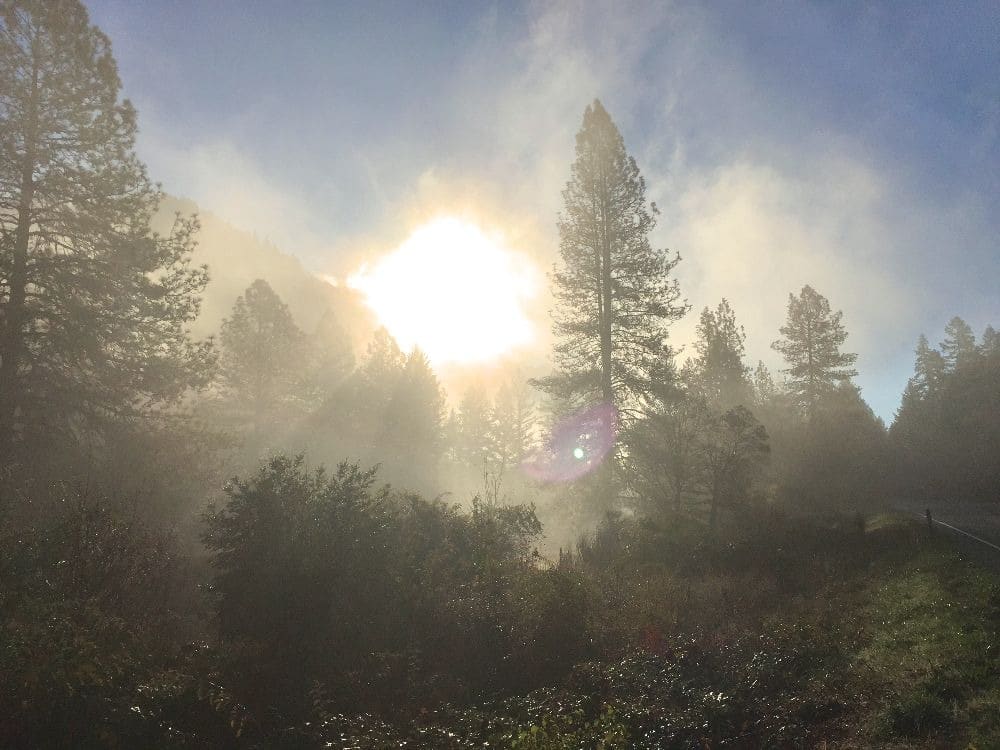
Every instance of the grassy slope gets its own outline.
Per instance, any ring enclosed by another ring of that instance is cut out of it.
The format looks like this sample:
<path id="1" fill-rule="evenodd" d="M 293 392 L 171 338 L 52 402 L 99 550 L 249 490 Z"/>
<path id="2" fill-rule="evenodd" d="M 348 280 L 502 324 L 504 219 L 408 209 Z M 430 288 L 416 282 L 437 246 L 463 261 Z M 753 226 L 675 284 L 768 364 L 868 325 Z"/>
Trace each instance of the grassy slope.
<path id="1" fill-rule="evenodd" d="M 878 701 L 859 717 L 856 733 L 863 745 L 880 744 L 886 747 L 1000 747 L 1000 594 L 1000 579 L 963 559 L 947 539 L 923 544 L 913 556 L 900 555 L 880 561 L 876 574 L 857 604 L 864 621 L 864 638 L 854 666 L 859 677 L 864 675 Z"/>
<path id="2" fill-rule="evenodd" d="M 563 685 L 463 712 L 437 712 L 410 738 L 444 747 L 474 746 L 481 740 L 509 747 L 653 747 L 1000 748 L 1000 641 L 1000 579 L 966 562 L 947 538 L 927 539 L 920 525 L 902 518 L 882 517 L 870 522 L 865 537 L 839 536 L 828 541 L 802 533 L 785 536 L 769 560 L 758 548 L 743 560 L 736 544 L 730 560 L 724 554 L 707 568 L 679 579 L 652 575 L 634 584 L 634 595 L 621 591 L 621 608 L 614 611 L 623 638 L 650 622 L 660 625 L 654 644 L 636 638 L 636 647 L 618 659 L 579 666 Z"/>

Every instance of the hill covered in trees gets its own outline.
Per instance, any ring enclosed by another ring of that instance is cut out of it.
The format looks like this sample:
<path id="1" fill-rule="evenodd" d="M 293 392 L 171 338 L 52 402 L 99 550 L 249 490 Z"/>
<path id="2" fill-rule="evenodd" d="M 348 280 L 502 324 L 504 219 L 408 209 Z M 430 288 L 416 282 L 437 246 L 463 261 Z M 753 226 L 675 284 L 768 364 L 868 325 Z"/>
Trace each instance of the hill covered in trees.
<path id="1" fill-rule="evenodd" d="M 375 320 L 358 293 L 345 286 L 334 287 L 307 270 L 293 255 L 287 254 L 265 239 L 234 227 L 210 212 L 203 211 L 192 201 L 164 195 L 151 222 L 154 232 L 167 233 L 177 215 L 198 218 L 199 228 L 191 255 L 191 262 L 196 265 L 206 265 L 209 269 L 209 279 L 201 298 L 200 314 L 192 328 L 193 335 L 200 336 L 218 334 L 221 320 L 229 313 L 236 299 L 257 279 L 265 279 L 288 305 L 296 324 L 307 330 L 313 330 L 328 313 L 337 319 L 350 337 L 357 351 L 361 352 L 376 327 Z"/>

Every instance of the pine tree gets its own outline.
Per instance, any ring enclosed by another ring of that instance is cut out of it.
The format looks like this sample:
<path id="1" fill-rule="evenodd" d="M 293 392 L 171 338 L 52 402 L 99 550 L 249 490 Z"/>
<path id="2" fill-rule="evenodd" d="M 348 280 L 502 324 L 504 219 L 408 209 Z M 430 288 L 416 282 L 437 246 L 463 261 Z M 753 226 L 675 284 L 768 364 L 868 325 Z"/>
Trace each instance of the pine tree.
<path id="1" fill-rule="evenodd" d="M 444 432 L 445 398 L 439 382 L 426 356 L 417 348 L 409 355 L 383 415 L 381 436 L 375 448 L 381 460 L 385 460 L 387 476 L 408 488 L 429 493 L 438 492 L 438 468 L 444 449 Z"/>
<path id="2" fill-rule="evenodd" d="M 714 312 L 706 308 L 702 311 L 696 331 L 698 337 L 694 345 L 698 356 L 694 362 L 697 385 L 709 402 L 727 409 L 750 401 L 749 369 L 744 362 L 746 336 L 743 327 L 737 324 L 734 313 L 727 300 L 723 299 Z"/>
<path id="3" fill-rule="evenodd" d="M 406 365 L 406 356 L 386 328 L 381 327 L 375 331 L 367 348 L 365 358 L 357 376 L 367 385 L 369 390 L 376 392 L 376 397 L 383 407 L 387 404 L 396 383 L 396 379 Z"/>
<path id="4" fill-rule="evenodd" d="M 466 391 L 459 405 L 456 417 L 456 456 L 460 464 L 480 474 L 484 471 L 484 465 L 488 466 L 493 460 L 495 454 L 493 440 L 493 428 L 490 402 L 484 390 L 478 386 L 473 386 Z"/>
<path id="5" fill-rule="evenodd" d="M 527 454 L 532 444 L 535 424 L 535 411 L 531 393 L 526 382 L 513 378 L 501 386 L 495 398 L 492 419 L 494 432 L 493 440 L 497 455 L 498 470 L 501 474 L 506 468 L 518 465 Z"/>
<path id="6" fill-rule="evenodd" d="M 982 335 L 981 343 L 979 348 L 981 354 L 988 357 L 1000 353 L 1000 334 L 994 329 L 992 325 L 987 325 Z"/>
<path id="7" fill-rule="evenodd" d="M 946 373 L 946 361 L 940 352 L 929 347 L 927 337 L 921 334 L 916 348 L 915 373 L 911 380 L 913 394 L 919 398 L 924 399 L 934 395 L 939 391 Z"/>
<path id="8" fill-rule="evenodd" d="M 698 449 L 702 482 L 708 495 L 709 509 L 709 528 L 714 531 L 717 526 L 719 509 L 723 506 L 735 506 L 745 501 L 755 474 L 759 470 L 770 451 L 767 431 L 748 409 L 741 405 L 720 414 L 711 414 L 699 436 Z"/>
<path id="9" fill-rule="evenodd" d="M 207 378 L 212 352 L 207 344 L 193 345 L 185 330 L 198 313 L 199 295 L 207 280 L 206 270 L 189 267 L 196 221 L 178 221 L 167 238 L 150 233 L 150 220 L 162 197 L 135 155 L 136 113 L 129 101 L 119 99 L 120 83 L 108 38 L 90 23 L 84 7 L 73 0 L 54 2 L 6 0 L 0 7 L 0 426 L 0 453 L 30 433 L 51 435 L 106 425 L 110 418 L 134 415 L 145 405 L 170 401 Z"/>
<path id="10" fill-rule="evenodd" d="M 627 154 L 621 134 L 600 102 L 596 101 L 585 110 L 582 127 L 576 138 L 576 158 L 563 196 L 565 207 L 559 222 L 561 261 L 552 276 L 556 306 L 553 316 L 555 374 L 536 383 L 559 403 L 571 408 L 603 401 L 614 404 L 625 418 L 635 417 L 659 399 L 672 374 L 672 352 L 667 343 L 668 325 L 686 313 L 676 281 L 669 275 L 680 258 L 651 247 L 648 237 L 655 225 L 656 207 L 646 203 L 645 184 L 634 159 Z"/>
<path id="11" fill-rule="evenodd" d="M 941 352 L 948 371 L 954 371 L 965 366 L 975 360 L 977 352 L 975 337 L 971 328 L 962 318 L 955 316 L 948 323 L 945 328 L 945 338 L 941 345 Z"/>
<path id="12" fill-rule="evenodd" d="M 798 404 L 811 417 L 822 397 L 833 392 L 839 384 L 849 381 L 858 372 L 851 367 L 857 359 L 857 354 L 841 352 L 841 347 L 848 336 L 841 322 L 842 312 L 833 313 L 826 298 L 807 285 L 803 287 L 799 296 L 789 295 L 787 323 L 779 329 L 784 338 L 774 342 L 771 346 L 783 355 L 789 366 L 785 371 L 789 377 L 787 385 L 789 392 Z"/>
<path id="13" fill-rule="evenodd" d="M 766 408 L 773 404 L 779 392 L 772 375 L 770 371 L 762 361 L 759 361 L 752 376 L 752 389 L 754 406 L 758 408 Z"/>
<path id="14" fill-rule="evenodd" d="M 302 391 L 305 361 L 302 335 L 285 304 L 265 281 L 258 279 L 237 299 L 230 317 L 223 321 L 220 338 L 222 346 L 220 377 L 230 402 L 246 413 L 254 431 L 257 435 L 281 407 L 290 405 Z"/>
<path id="15" fill-rule="evenodd" d="M 345 384 L 355 367 L 355 359 L 349 336 L 331 311 L 327 311 L 320 320 L 308 343 L 309 352 L 311 360 L 311 381 L 318 400 L 322 400 L 334 393 Z"/>

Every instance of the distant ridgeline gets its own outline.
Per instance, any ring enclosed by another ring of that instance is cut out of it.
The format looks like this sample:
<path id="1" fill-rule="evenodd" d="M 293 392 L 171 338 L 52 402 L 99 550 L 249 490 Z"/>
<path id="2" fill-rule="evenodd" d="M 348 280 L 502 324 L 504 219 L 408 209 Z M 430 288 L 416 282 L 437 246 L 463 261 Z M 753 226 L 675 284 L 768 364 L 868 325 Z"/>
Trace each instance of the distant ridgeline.
<path id="1" fill-rule="evenodd" d="M 345 287 L 334 287 L 307 271 L 298 260 L 252 232 L 234 227 L 221 218 L 199 208 L 193 201 L 166 196 L 153 220 L 153 229 L 162 234 L 168 233 L 176 212 L 186 216 L 198 214 L 201 225 L 192 259 L 195 265 L 206 264 L 209 268 L 210 279 L 202 299 L 201 313 L 193 328 L 193 334 L 197 338 L 218 333 L 221 321 L 231 313 L 234 302 L 255 279 L 265 279 L 288 306 L 298 326 L 305 331 L 313 331 L 326 311 L 332 312 L 337 322 L 350 336 L 355 354 L 362 354 L 376 327 L 373 315 L 364 304 L 360 293 Z"/>

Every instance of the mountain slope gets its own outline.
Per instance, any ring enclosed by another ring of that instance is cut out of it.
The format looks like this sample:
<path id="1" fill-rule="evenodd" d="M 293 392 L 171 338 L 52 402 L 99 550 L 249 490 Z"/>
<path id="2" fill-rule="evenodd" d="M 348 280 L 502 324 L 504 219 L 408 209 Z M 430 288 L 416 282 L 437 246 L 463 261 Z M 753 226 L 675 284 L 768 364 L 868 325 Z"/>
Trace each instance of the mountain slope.
<path id="1" fill-rule="evenodd" d="M 153 229 L 161 233 L 168 232 L 177 213 L 187 216 L 197 213 L 202 223 L 192 261 L 197 265 L 206 264 L 209 268 L 210 280 L 203 296 L 201 315 L 193 327 L 194 336 L 201 337 L 216 334 L 224 317 L 228 316 L 236 299 L 257 278 L 265 279 L 289 307 L 298 325 L 307 333 L 311 333 L 326 312 L 331 310 L 339 324 L 350 334 L 355 350 L 362 350 L 375 327 L 374 318 L 357 291 L 343 287 L 335 287 L 306 270 L 296 257 L 284 253 L 268 241 L 262 240 L 253 233 L 236 228 L 209 212 L 201 210 L 193 201 L 167 196 L 153 220 Z"/>

